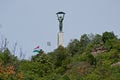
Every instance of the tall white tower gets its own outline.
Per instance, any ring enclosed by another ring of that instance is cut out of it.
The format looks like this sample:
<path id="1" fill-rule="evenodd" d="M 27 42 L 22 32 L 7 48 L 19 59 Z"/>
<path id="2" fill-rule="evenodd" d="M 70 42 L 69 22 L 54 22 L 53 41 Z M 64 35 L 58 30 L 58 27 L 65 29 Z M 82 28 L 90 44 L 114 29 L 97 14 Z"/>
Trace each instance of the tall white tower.
<path id="1" fill-rule="evenodd" d="M 63 27 L 63 21 L 65 14 L 64 12 L 58 12 L 57 14 L 56 12 L 58 19 L 59 23 L 59 27 L 58 38 L 58 46 L 63 46 L 64 48 L 64 32 L 62 31 Z"/>

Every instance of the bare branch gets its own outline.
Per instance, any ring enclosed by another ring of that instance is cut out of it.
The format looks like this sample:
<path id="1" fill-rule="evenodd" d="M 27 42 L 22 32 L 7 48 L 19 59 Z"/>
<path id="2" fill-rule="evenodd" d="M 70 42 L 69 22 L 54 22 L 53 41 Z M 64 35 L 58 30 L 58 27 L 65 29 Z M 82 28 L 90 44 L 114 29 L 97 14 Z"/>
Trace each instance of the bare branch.
<path id="1" fill-rule="evenodd" d="M 7 46 L 9 42 L 8 42 L 7 38 L 4 38 L 3 40 L 2 38 L 0 50 L 3 52 L 4 51 L 7 49 Z"/>
<path id="2" fill-rule="evenodd" d="M 15 42 L 13 49 L 13 51 L 12 49 L 14 56 L 16 53 L 17 42 Z"/>

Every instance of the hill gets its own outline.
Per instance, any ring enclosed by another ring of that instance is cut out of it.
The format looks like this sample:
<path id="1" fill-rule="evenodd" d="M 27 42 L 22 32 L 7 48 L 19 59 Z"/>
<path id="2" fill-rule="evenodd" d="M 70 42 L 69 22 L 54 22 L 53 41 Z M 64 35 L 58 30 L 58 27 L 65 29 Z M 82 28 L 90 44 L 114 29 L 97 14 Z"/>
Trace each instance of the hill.
<path id="1" fill-rule="evenodd" d="M 83 34 L 80 38 L 80 40 L 76 39 L 71 40 L 67 46 L 68 47 L 64 47 L 60 46 L 52 52 L 46 53 L 45 54 L 43 50 L 41 50 L 38 55 L 32 56 L 31 60 L 18 60 L 17 57 L 16 57 L 9 52 L 9 49 L 6 49 L 2 52 L 0 52 L 0 79 L 3 80 L 120 80 L 120 39 L 118 39 L 116 35 L 112 32 L 105 32 L 101 35 L 97 34 L 96 35 L 92 34 Z"/>

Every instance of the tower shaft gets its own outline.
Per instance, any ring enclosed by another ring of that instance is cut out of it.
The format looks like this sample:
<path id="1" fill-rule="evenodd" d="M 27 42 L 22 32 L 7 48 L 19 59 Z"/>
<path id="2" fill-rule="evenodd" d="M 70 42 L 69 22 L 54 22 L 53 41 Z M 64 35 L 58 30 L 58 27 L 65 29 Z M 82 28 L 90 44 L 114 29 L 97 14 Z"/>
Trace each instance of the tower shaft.
<path id="1" fill-rule="evenodd" d="M 58 46 L 64 46 L 64 32 L 58 32 Z"/>

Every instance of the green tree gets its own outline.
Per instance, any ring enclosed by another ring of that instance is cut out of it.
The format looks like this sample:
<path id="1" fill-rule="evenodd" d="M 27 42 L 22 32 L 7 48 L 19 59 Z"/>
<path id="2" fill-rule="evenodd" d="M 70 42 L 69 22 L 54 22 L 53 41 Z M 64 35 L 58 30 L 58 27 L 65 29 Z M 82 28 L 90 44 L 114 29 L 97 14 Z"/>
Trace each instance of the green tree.
<path id="1" fill-rule="evenodd" d="M 90 40 L 87 34 L 83 34 L 80 39 L 80 51 L 78 52 L 83 53 L 85 49 L 90 42 Z"/>
<path id="2" fill-rule="evenodd" d="M 102 39 L 104 43 L 107 41 L 108 41 L 112 39 L 117 39 L 117 38 L 113 32 L 104 32 L 102 35 Z"/>
<path id="3" fill-rule="evenodd" d="M 56 60 L 55 64 L 57 67 L 62 65 L 62 63 L 66 58 L 68 54 L 66 53 L 66 49 L 64 47 L 60 46 L 53 52 L 55 52 L 55 56 Z"/>
<path id="4" fill-rule="evenodd" d="M 95 48 L 101 46 L 103 44 L 102 37 L 101 35 L 97 34 L 96 34 L 94 38 L 91 42 L 92 49 L 93 48 Z"/>
<path id="5" fill-rule="evenodd" d="M 70 40 L 72 41 L 68 44 L 67 48 L 69 49 L 69 54 L 72 56 L 76 54 L 80 49 L 80 44 L 79 40 L 75 39 L 74 40 Z"/>
<path id="6" fill-rule="evenodd" d="M 6 51 L 5 49 L 3 53 L 2 51 L 0 54 L 0 59 L 4 65 L 8 66 L 9 65 L 16 65 L 18 61 L 16 56 L 12 55 L 7 47 Z"/>
<path id="7" fill-rule="evenodd" d="M 90 40 L 87 34 L 83 34 L 80 39 L 80 43 L 82 47 L 86 47 L 87 45 L 90 41 Z"/>

